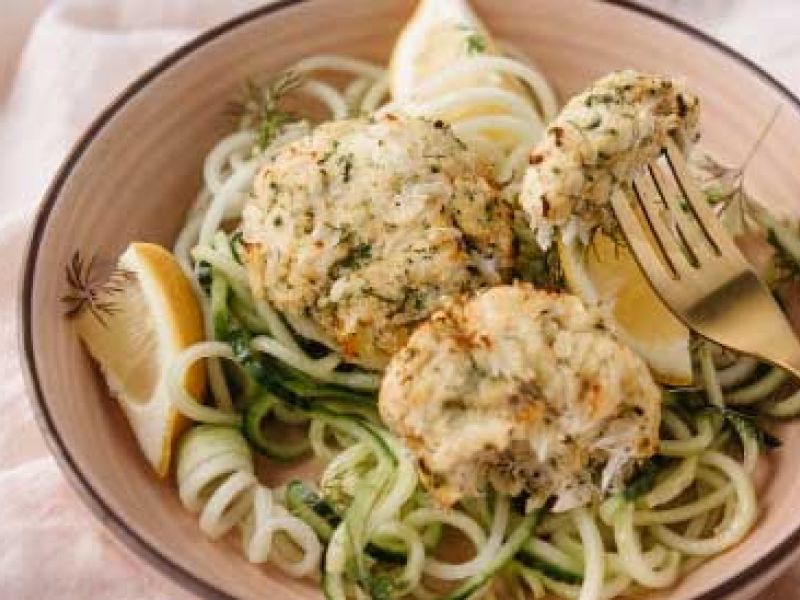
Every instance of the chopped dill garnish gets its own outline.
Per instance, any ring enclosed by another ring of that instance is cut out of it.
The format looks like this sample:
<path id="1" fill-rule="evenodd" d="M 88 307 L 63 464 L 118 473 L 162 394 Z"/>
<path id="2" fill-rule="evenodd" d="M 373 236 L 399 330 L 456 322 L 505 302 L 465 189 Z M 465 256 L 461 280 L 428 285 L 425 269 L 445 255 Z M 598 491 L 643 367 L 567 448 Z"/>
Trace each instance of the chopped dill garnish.
<path id="1" fill-rule="evenodd" d="M 354 158 L 353 153 L 347 153 L 349 154 L 340 157 L 338 161 L 342 166 L 342 178 L 344 183 L 348 183 L 351 181 Z"/>
<path id="2" fill-rule="evenodd" d="M 475 33 L 468 36 L 466 40 L 467 50 L 468 54 L 472 55 L 484 53 L 486 50 L 486 43 L 485 38 L 476 33 Z"/>
<path id="3" fill-rule="evenodd" d="M 364 262 L 370 259 L 372 254 L 372 246 L 367 243 L 360 243 L 354 247 L 343 260 L 339 263 L 341 267 L 348 268 L 357 268 Z"/>
<path id="4" fill-rule="evenodd" d="M 238 264 L 243 265 L 244 261 L 242 256 L 242 252 L 245 245 L 243 231 L 236 231 L 230 238 L 229 242 L 232 255 L 233 255 L 234 259 Z"/>
<path id="5" fill-rule="evenodd" d="M 466 34 L 465 41 L 466 51 L 468 55 L 484 54 L 487 51 L 488 45 L 486 38 L 482 35 L 474 28 L 468 25 L 463 24 L 458 26 L 458 29 Z"/>

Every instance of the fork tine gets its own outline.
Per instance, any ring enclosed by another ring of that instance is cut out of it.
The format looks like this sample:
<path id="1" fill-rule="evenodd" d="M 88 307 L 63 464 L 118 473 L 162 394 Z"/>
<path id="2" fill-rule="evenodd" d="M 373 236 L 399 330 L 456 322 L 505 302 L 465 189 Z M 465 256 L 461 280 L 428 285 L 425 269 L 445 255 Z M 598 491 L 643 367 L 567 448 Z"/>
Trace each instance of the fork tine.
<path id="1" fill-rule="evenodd" d="M 696 218 L 708 238 L 720 254 L 727 255 L 733 253 L 738 256 L 739 251 L 732 239 L 710 207 L 705 196 L 696 184 L 688 169 L 687 165 L 680 150 L 672 139 L 668 139 L 665 146 L 667 158 L 677 183 L 680 187 Z"/>
<path id="2" fill-rule="evenodd" d="M 667 295 L 670 289 L 675 286 L 675 279 L 666 269 L 663 262 L 654 250 L 653 246 L 647 236 L 639 219 L 633 209 L 629 199 L 623 191 L 618 188 L 611 194 L 611 203 L 618 221 L 633 254 L 640 267 L 660 296 Z"/>
<path id="3" fill-rule="evenodd" d="M 691 267 L 684 253 L 681 249 L 675 234 L 666 227 L 664 220 L 664 213 L 667 209 L 657 187 L 648 170 L 634 177 L 634 189 L 645 214 L 648 223 L 665 258 L 675 275 L 679 277 Z"/>
<path id="4" fill-rule="evenodd" d="M 686 249 L 698 263 L 702 263 L 701 258 L 709 256 L 711 250 L 710 245 L 701 227 L 692 216 L 689 206 L 683 204 L 683 193 L 681 189 L 675 182 L 671 172 L 667 176 L 661 166 L 652 161 L 649 165 L 649 169 L 674 222 L 677 234 L 681 238 Z"/>

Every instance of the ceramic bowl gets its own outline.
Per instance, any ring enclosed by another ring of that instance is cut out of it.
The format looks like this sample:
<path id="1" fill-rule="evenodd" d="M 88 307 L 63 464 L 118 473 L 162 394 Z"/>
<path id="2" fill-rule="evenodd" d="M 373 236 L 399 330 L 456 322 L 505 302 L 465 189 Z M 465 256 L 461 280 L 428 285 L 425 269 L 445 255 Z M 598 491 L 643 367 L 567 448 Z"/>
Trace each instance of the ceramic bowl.
<path id="1" fill-rule="evenodd" d="M 301 600 L 321 597 L 313 583 L 293 580 L 271 569 L 248 565 L 234 542 L 213 543 L 202 537 L 195 518 L 182 509 L 172 484 L 158 481 L 147 468 L 124 421 L 82 349 L 58 299 L 65 290 L 64 267 L 75 249 L 113 258 L 132 240 L 148 240 L 170 245 L 199 186 L 202 159 L 217 138 L 230 127 L 222 108 L 240 92 L 243 80 L 273 73 L 307 54 L 338 53 L 385 62 L 396 35 L 414 7 L 410 0 L 284 0 L 246 14 L 203 34 L 162 61 L 132 85 L 93 124 L 68 157 L 44 199 L 34 227 L 23 274 L 21 304 L 21 343 L 32 402 L 43 430 L 65 473 L 98 518 L 141 557 L 203 598 Z M 741 163 L 777 109 L 777 120 L 747 169 L 746 184 L 752 194 L 779 210 L 800 211 L 800 102 L 774 80 L 737 54 L 680 23 L 621 2 L 591 2 L 584 0 L 546 0 L 507 2 L 475 0 L 475 7 L 498 37 L 508 40 L 534 57 L 564 99 L 609 70 L 627 67 L 684 77 L 703 102 L 703 144 L 721 160 L 735 165 Z M 697 570 L 673 589 L 649 597 L 676 600 L 748 599 L 791 561 L 800 542 L 800 481 L 794 456 L 800 456 L 800 423 L 783 427 L 784 446 L 764 468 L 759 483 L 761 513 L 757 527 L 743 543 Z"/>

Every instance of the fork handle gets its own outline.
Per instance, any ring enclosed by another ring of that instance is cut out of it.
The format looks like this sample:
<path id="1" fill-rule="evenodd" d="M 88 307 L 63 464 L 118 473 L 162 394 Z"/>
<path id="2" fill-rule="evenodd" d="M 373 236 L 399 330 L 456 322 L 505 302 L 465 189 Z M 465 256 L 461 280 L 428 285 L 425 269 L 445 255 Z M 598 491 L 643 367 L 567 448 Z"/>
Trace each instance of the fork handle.
<path id="1" fill-rule="evenodd" d="M 800 342 L 787 317 L 769 290 L 751 269 L 732 279 L 729 284 L 702 298 L 686 310 L 684 322 L 703 337 L 734 350 L 748 354 L 784 369 L 800 381 Z"/>
<path id="2" fill-rule="evenodd" d="M 777 335 L 771 342 L 771 346 L 769 354 L 764 356 L 768 361 L 784 369 L 790 373 L 800 382 L 800 342 L 795 335 Z"/>
<path id="3" fill-rule="evenodd" d="M 755 318 L 739 314 L 739 318 L 733 321 L 739 321 L 740 333 L 739 340 L 747 339 L 749 343 L 745 351 L 776 366 L 784 369 L 800 382 L 800 341 L 791 324 L 779 305 L 771 295 L 749 296 L 753 302 L 750 306 L 754 309 L 749 315 L 759 315 Z"/>

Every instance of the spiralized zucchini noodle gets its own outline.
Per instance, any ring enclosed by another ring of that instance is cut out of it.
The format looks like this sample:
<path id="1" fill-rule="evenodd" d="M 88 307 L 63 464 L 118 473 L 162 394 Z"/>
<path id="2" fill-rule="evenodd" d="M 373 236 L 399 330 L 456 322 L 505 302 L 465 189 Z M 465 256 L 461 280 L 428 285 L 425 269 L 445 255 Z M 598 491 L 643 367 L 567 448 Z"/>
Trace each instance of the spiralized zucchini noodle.
<path id="1" fill-rule="evenodd" d="M 665 389 L 660 450 L 619 495 L 560 514 L 495 493 L 462 501 L 449 511 L 439 508 L 421 487 L 412 455 L 381 425 L 374 402 L 380 375 L 353 367 L 343 368 L 339 353 L 311 354 L 302 339 L 313 323 L 288 322 L 266 300 L 251 293 L 237 226 L 255 174 L 285 146 L 311 132 L 312 121 L 298 118 L 281 124 L 263 146 L 252 122 L 219 141 L 205 158 L 202 187 L 173 248 L 193 287 L 203 312 L 206 341 L 186 349 L 171 367 L 167 384 L 176 408 L 198 424 L 184 434 L 178 454 L 177 481 L 181 502 L 199 517 L 201 531 L 215 540 L 238 528 L 247 561 L 271 563 L 294 577 L 320 577 L 327 599 L 388 598 L 556 597 L 584 600 L 612 599 L 638 588 L 665 588 L 706 559 L 735 545 L 746 536 L 759 515 L 752 479 L 758 453 L 769 440 L 756 425 L 760 416 L 791 417 L 800 413 L 800 392 L 780 400 L 788 376 L 747 357 L 733 357 L 698 341 L 695 353 L 702 379 L 695 389 Z M 384 67 L 347 57 L 313 56 L 288 68 L 301 82 L 291 91 L 324 106 L 331 120 L 397 110 L 434 119 L 442 112 L 469 114 L 469 106 L 488 103 L 503 108 L 505 116 L 471 116 L 451 124 L 464 142 L 489 149 L 497 159 L 497 176 L 511 198 L 517 192 L 527 156 L 558 108 L 553 90 L 536 67 L 517 58 L 473 56 L 430 78 L 408 97 L 387 102 L 388 78 Z M 259 482 L 259 465 L 264 456 L 276 463 L 311 459 L 322 469 L 315 481 L 294 480 L 273 490 Z M 514 91 L 480 86 L 434 97 L 428 94 L 472 73 L 489 71 L 517 78 L 528 98 Z M 214 406 L 203 406 L 183 388 L 184 372 L 199 360 L 206 364 Z M 442 540 L 456 537 L 470 550 L 468 558 L 452 563 L 440 553 Z M 346 84 L 336 87 L 322 77 L 332 73 Z M 288 429 L 298 436 L 282 438 Z"/>

